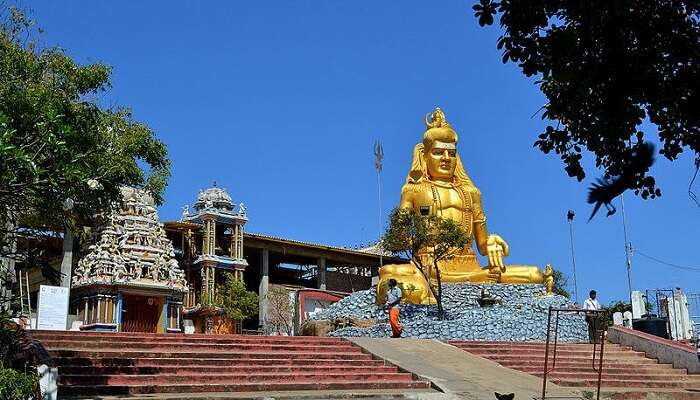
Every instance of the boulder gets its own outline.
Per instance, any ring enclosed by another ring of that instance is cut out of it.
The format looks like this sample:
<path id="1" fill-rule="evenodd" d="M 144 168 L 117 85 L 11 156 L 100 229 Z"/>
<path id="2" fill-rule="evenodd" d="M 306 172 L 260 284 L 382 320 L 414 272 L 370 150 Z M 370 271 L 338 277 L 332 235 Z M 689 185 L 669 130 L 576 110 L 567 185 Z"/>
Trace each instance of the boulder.
<path id="1" fill-rule="evenodd" d="M 334 325 L 331 321 L 327 320 L 306 320 L 302 325 L 300 331 L 300 336 L 327 336 L 330 332 L 334 330 Z"/>

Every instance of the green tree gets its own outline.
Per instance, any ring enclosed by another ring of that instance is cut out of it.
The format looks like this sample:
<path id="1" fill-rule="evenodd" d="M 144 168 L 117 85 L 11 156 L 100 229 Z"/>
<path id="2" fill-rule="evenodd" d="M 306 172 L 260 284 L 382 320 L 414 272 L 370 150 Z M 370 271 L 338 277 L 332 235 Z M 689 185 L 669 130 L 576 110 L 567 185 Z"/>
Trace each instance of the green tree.
<path id="1" fill-rule="evenodd" d="M 559 295 L 569 298 L 571 297 L 570 293 L 568 289 L 568 282 L 569 278 L 566 274 L 559 270 L 553 270 L 553 276 L 554 280 L 553 293 Z"/>
<path id="2" fill-rule="evenodd" d="M 542 118 L 550 122 L 534 144 L 546 154 L 553 151 L 561 157 L 568 175 L 582 181 L 585 176 L 581 161 L 585 149 L 595 156 L 596 167 L 603 169 L 606 177 L 625 176 L 625 188 L 633 189 L 644 198 L 657 196 L 661 193 L 647 167 L 639 166 L 634 156 L 643 151 L 645 133 L 641 129 L 642 122 L 647 120 L 655 126 L 662 146 L 660 154 L 674 161 L 685 148 L 694 152 L 696 171 L 700 166 L 700 115 L 697 111 L 700 104 L 700 25 L 700 2 L 687 0 L 598 0 L 582 1 L 548 0 L 519 1 L 511 0 L 480 0 L 473 8 L 481 26 L 494 24 L 494 16 L 499 16 L 503 33 L 498 40 L 497 48 L 503 51 L 502 61 L 516 63 L 527 77 L 533 77 L 548 101 L 542 107 Z"/>
<path id="3" fill-rule="evenodd" d="M 14 237 L 19 233 L 26 234 L 28 228 L 61 228 L 90 224 L 95 216 L 110 210 L 120 201 L 120 187 L 124 185 L 145 188 L 157 202 L 161 201 L 170 169 L 166 146 L 154 136 L 154 132 L 142 123 L 135 121 L 127 109 L 104 109 L 97 104 L 98 96 L 109 89 L 111 68 L 103 64 L 80 65 L 58 48 L 40 48 L 31 40 L 33 23 L 17 9 L 0 6 L 0 15 L 10 15 L 0 26 L 0 211 L 0 257 L 22 257 L 15 254 Z"/>
<path id="4" fill-rule="evenodd" d="M 258 297 L 255 292 L 247 291 L 244 283 L 235 278 L 233 274 L 227 273 L 225 281 L 225 285 L 221 288 L 217 297 L 217 305 L 222 308 L 228 317 L 236 321 L 243 321 L 257 314 L 258 312 Z"/>
<path id="5" fill-rule="evenodd" d="M 95 217 L 112 210 L 120 201 L 120 186 L 127 185 L 146 189 L 157 202 L 161 201 L 170 169 L 166 146 L 155 137 L 154 132 L 142 123 L 135 121 L 127 109 L 106 109 L 98 105 L 99 96 L 110 88 L 110 67 L 103 64 L 80 65 L 58 48 L 42 48 L 38 46 L 36 24 L 20 11 L 0 1 L 0 342 L 2 349 L 0 357 L 3 364 L 14 358 L 15 348 L 21 339 L 17 334 L 17 326 L 9 320 L 16 315 L 15 300 L 12 289 L 15 261 L 41 260 L 42 254 L 31 246 L 18 246 L 16 238 L 20 235 L 34 239 L 61 231 L 66 227 L 72 231 L 83 225 L 91 225 Z M 1 398 L 13 398 L 15 392 L 2 392 Z M 3 370 L 3 379 L 11 375 Z"/>
<path id="6" fill-rule="evenodd" d="M 468 238 L 460 226 L 451 220 L 432 215 L 428 216 L 420 216 L 413 210 L 396 208 L 391 213 L 388 227 L 382 239 L 381 244 L 384 249 L 392 253 L 410 259 L 423 275 L 433 296 L 436 300 L 440 319 L 444 319 L 444 311 L 442 303 L 442 284 L 439 263 L 455 257 L 458 252 L 454 251 L 463 247 L 468 243 Z M 435 282 L 430 278 L 435 277 Z"/>

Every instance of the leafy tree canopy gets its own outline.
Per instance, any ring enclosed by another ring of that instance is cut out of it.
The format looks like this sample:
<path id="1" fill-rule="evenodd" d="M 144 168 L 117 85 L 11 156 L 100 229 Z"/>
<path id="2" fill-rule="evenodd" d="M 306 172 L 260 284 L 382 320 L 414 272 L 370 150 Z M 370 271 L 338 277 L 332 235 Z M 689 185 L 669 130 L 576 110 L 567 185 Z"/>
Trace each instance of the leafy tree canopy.
<path id="1" fill-rule="evenodd" d="M 569 298 L 571 297 L 568 287 L 568 283 L 569 279 L 566 274 L 559 270 L 553 270 L 553 276 L 554 282 L 553 289 L 553 293 L 559 295 Z"/>
<path id="2" fill-rule="evenodd" d="M 442 304 L 442 284 L 439 263 L 454 258 L 458 250 L 464 247 L 468 242 L 468 237 L 462 228 L 452 220 L 433 215 L 423 216 L 410 209 L 395 208 L 390 215 L 389 224 L 381 243 L 383 249 L 411 260 L 420 271 L 426 279 L 429 288 L 437 302 L 439 318 L 444 318 L 444 312 Z"/>
<path id="3" fill-rule="evenodd" d="M 97 105 L 97 97 L 110 88 L 110 67 L 100 64 L 80 65 L 58 48 L 38 48 L 35 41 L 29 40 L 34 34 L 33 22 L 18 10 L 0 5 L 0 17 L 7 16 L 0 24 L 0 209 L 4 210 L 0 215 L 0 245 L 7 251 L 9 235 L 13 234 L 7 227 L 75 224 L 84 223 L 100 212 L 107 210 L 120 200 L 120 186 L 126 185 L 145 188 L 160 203 L 170 169 L 166 146 L 155 137 L 154 132 L 145 125 L 134 120 L 127 109 L 103 109 Z"/>
<path id="4" fill-rule="evenodd" d="M 246 320 L 258 313 L 258 298 L 257 294 L 246 290 L 245 284 L 241 281 L 235 278 L 233 274 L 227 273 L 225 285 L 221 288 L 218 298 L 218 305 L 222 308 L 229 318 L 238 321 Z"/>
<path id="5" fill-rule="evenodd" d="M 585 148 L 595 156 L 596 166 L 603 169 L 607 176 L 633 175 L 629 186 L 644 198 L 661 195 L 653 177 L 644 169 L 630 171 L 631 156 L 645 142 L 641 124 L 646 119 L 656 126 L 662 146 L 660 153 L 670 160 L 675 160 L 686 147 L 694 152 L 696 166 L 700 166 L 700 22 L 700 2 L 685 0 L 601 0 L 579 1 L 551 0 L 482 0 L 472 7 L 481 26 L 492 25 L 497 15 L 504 32 L 497 42 L 497 48 L 503 51 L 502 61 L 516 63 L 525 75 L 539 77 L 538 83 L 547 100 L 541 117 L 552 122 L 534 143 L 544 154 L 553 151 L 561 157 L 568 175 L 582 181 L 586 175 L 580 161 Z"/>

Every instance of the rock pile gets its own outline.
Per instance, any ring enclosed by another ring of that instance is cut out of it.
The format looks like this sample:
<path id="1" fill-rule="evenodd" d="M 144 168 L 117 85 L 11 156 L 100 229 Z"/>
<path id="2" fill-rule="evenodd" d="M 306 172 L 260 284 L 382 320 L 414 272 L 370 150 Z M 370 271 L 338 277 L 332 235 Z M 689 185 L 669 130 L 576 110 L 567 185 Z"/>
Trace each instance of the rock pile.
<path id="1" fill-rule="evenodd" d="M 404 329 L 402 337 L 450 340 L 537 341 L 545 340 L 549 306 L 562 308 L 572 306 L 567 298 L 557 295 L 546 296 L 544 286 L 531 284 L 524 285 L 496 284 L 444 284 L 443 289 L 443 305 L 446 315 L 443 321 L 438 320 L 436 305 L 401 305 L 401 320 Z M 375 305 L 375 288 L 371 289 L 354 293 L 322 311 L 315 314 L 313 318 L 317 320 L 335 320 L 339 318 L 357 318 L 375 319 L 380 322 L 367 328 L 349 327 L 333 331 L 328 335 L 349 337 L 356 336 L 381 337 L 391 336 L 386 308 Z M 561 313 L 559 323 L 559 341 L 585 341 L 587 337 L 587 327 L 583 315 L 568 313 Z M 481 307 L 477 301 L 481 298 L 482 288 L 500 303 L 491 306 Z"/>

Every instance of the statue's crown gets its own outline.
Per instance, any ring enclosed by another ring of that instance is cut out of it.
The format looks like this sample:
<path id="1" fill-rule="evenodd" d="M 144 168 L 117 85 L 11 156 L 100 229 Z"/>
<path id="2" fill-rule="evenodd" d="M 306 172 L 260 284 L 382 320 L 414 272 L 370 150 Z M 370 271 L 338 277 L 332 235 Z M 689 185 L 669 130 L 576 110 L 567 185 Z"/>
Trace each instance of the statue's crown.
<path id="1" fill-rule="evenodd" d="M 450 126 L 446 119 L 445 115 L 440 107 L 436 107 L 434 111 L 426 115 L 425 118 L 426 129 L 445 127 L 449 128 Z"/>

